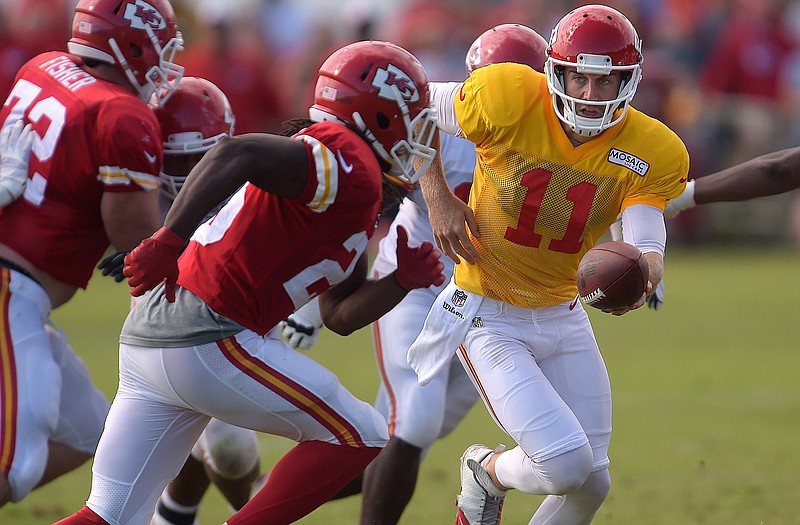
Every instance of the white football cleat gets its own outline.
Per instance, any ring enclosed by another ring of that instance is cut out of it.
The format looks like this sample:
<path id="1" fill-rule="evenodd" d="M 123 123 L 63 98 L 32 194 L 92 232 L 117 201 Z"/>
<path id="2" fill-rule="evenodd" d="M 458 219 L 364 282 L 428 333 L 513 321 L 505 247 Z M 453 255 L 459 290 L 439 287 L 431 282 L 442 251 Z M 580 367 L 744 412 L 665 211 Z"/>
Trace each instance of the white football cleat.
<path id="1" fill-rule="evenodd" d="M 507 490 L 502 490 L 497 487 L 481 464 L 487 458 L 496 453 L 500 453 L 505 450 L 505 446 L 501 444 L 493 450 L 481 444 L 477 444 L 469 447 L 461 457 L 461 491 L 456 500 L 458 510 L 456 518 L 456 525 L 499 525 L 502 507 Z"/>

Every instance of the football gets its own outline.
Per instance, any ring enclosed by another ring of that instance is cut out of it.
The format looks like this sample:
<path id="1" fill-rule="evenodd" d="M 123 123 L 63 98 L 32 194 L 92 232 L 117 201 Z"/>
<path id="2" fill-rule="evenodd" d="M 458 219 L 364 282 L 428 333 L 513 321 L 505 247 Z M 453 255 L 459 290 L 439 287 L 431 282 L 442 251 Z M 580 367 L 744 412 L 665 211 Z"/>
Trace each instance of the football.
<path id="1" fill-rule="evenodd" d="M 636 302 L 646 290 L 649 274 L 649 266 L 642 254 L 635 246 L 621 241 L 610 241 L 598 245 L 589 250 L 582 258 L 578 267 L 576 281 L 579 293 L 584 304 L 603 310 L 611 310 L 622 309 Z"/>

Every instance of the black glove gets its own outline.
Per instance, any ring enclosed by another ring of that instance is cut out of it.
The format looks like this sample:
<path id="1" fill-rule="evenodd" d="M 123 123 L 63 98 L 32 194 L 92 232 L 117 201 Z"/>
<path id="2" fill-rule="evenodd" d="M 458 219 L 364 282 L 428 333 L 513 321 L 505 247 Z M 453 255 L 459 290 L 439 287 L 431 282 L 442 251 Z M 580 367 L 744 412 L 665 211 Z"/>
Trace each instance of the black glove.
<path id="1" fill-rule="evenodd" d="M 657 311 L 663 304 L 665 296 L 664 282 L 662 279 L 659 283 L 657 287 L 656 292 L 651 295 L 647 298 L 648 307 Z"/>
<path id="2" fill-rule="evenodd" d="M 98 266 L 98 269 L 102 270 L 102 276 L 109 276 L 117 282 L 122 282 L 125 277 L 122 272 L 124 265 L 125 256 L 130 252 L 122 251 L 118 251 L 103 259 Z"/>

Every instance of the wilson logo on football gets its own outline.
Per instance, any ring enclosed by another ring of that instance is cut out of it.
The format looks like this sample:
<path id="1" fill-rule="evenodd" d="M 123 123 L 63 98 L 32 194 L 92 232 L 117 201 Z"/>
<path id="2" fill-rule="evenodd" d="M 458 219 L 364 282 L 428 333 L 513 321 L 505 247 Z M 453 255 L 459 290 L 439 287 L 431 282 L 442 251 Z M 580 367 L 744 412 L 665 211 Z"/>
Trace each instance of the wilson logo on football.
<path id="1" fill-rule="evenodd" d="M 599 301 L 606 297 L 602 290 L 597 289 L 589 294 L 585 295 L 581 297 L 585 304 L 590 305 Z"/>
<path id="2" fill-rule="evenodd" d="M 138 29 L 143 29 L 147 26 L 154 30 L 164 29 L 166 26 L 166 22 L 163 16 L 150 4 L 142 0 L 138 0 L 134 3 L 127 4 L 125 9 L 124 18 L 130 21 L 131 28 Z"/>
<path id="3" fill-rule="evenodd" d="M 371 84 L 379 90 L 378 96 L 386 99 L 393 100 L 397 99 L 395 93 L 397 90 L 406 102 L 411 103 L 418 101 L 420 97 L 419 92 L 415 84 L 406 73 L 390 64 L 384 69 L 379 67 Z"/>

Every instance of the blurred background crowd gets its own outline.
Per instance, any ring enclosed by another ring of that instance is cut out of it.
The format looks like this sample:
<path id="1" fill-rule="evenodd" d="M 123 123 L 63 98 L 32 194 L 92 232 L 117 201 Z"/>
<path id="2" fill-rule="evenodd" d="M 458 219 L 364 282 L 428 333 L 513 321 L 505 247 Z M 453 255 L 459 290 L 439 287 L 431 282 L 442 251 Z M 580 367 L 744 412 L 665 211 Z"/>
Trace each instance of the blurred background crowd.
<path id="1" fill-rule="evenodd" d="M 205 77 L 218 85 L 228 95 L 237 118 L 236 133 L 278 130 L 283 119 L 306 116 L 318 67 L 335 48 L 352 41 L 367 39 L 390 40 L 412 51 L 425 66 L 431 80 L 462 80 L 465 76 L 464 56 L 474 37 L 496 24 L 512 22 L 527 24 L 548 39 L 555 21 L 577 5 L 588 3 L 563 0 L 172 0 L 185 41 L 185 50 L 178 59 L 189 75 Z M 618 0 L 605 1 L 630 17 L 643 41 L 644 77 L 632 105 L 666 123 L 684 139 L 692 159 L 691 177 L 696 178 L 767 152 L 800 145 L 800 0 Z M 689 210 L 668 222 L 671 246 L 732 243 L 763 245 L 800 243 L 800 191 L 745 203 L 711 205 Z M 75 0 L 0 0 L 0 93 L 4 100 L 18 68 L 28 59 L 43 51 L 66 49 Z"/>

